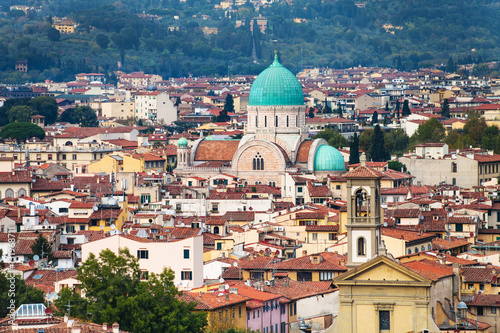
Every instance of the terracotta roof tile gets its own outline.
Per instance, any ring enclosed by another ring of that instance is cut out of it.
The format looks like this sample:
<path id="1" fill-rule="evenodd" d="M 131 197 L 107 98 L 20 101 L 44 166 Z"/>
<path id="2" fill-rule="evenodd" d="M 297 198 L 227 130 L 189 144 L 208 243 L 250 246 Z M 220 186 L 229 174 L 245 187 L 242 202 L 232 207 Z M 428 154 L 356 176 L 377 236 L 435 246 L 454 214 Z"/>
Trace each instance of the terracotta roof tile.
<path id="1" fill-rule="evenodd" d="M 306 140 L 302 142 L 298 149 L 296 161 L 299 162 L 307 163 L 308 161 L 309 153 L 312 143 L 313 145 L 314 140 Z"/>
<path id="2" fill-rule="evenodd" d="M 449 276 L 453 276 L 453 268 L 427 259 L 405 263 L 403 265 L 408 268 L 425 277 L 431 280 L 436 281 Z"/>
<path id="3" fill-rule="evenodd" d="M 229 293 L 209 292 L 205 293 L 201 292 L 192 292 L 184 291 L 179 297 L 180 300 L 189 303 L 193 302 L 197 303 L 196 309 L 201 310 L 214 310 L 218 308 L 233 305 L 239 304 L 248 300 L 248 297 L 238 294 Z"/>
<path id="4" fill-rule="evenodd" d="M 199 145 L 196 151 L 195 160 L 198 161 L 232 161 L 234 154 L 238 148 L 240 142 L 236 140 L 203 140 Z"/>
<path id="5" fill-rule="evenodd" d="M 383 178 L 384 174 L 376 170 L 370 168 L 366 166 L 360 166 L 355 169 L 342 175 L 343 178 Z"/>

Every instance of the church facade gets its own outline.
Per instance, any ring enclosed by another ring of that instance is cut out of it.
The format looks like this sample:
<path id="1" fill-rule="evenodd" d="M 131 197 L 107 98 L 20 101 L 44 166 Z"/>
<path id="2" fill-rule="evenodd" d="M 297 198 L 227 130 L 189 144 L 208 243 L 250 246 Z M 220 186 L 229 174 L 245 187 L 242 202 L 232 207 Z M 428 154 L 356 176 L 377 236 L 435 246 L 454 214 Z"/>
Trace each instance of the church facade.
<path id="1" fill-rule="evenodd" d="M 285 172 L 314 173 L 318 178 L 332 174 L 345 172 L 345 162 L 339 151 L 332 147 L 323 139 L 310 139 L 306 126 L 306 108 L 301 84 L 289 70 L 282 66 L 276 54 L 274 62 L 256 78 L 250 90 L 247 119 L 245 134 L 241 140 L 214 140 L 211 136 L 197 140 L 189 149 L 187 140 L 178 140 L 178 163 L 175 174 L 185 176 L 194 175 L 204 177 L 208 177 L 223 173 L 239 177 L 247 185 L 262 184 L 280 187 L 283 185 Z"/>

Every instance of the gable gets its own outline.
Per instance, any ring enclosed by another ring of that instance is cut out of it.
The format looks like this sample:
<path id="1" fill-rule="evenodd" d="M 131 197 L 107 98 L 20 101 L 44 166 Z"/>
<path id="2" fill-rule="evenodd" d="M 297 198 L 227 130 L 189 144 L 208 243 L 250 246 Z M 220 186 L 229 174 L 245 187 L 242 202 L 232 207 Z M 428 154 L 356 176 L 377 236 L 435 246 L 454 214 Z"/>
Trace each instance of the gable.
<path id="1" fill-rule="evenodd" d="M 381 281 L 385 279 L 387 281 L 410 281 L 415 282 L 420 281 L 414 277 L 409 275 L 405 272 L 396 269 L 384 263 L 381 263 L 352 277 L 351 281 L 352 280 L 358 281 L 363 280 L 377 280 Z"/>
<path id="2" fill-rule="evenodd" d="M 406 284 L 419 284 L 430 285 L 432 281 L 412 271 L 396 261 L 385 256 L 381 255 L 337 277 L 333 280 L 335 284 L 340 285 L 358 284 L 362 281 L 366 281 L 368 283 L 373 283 L 373 281 L 384 281 L 389 284 L 399 283 Z"/>

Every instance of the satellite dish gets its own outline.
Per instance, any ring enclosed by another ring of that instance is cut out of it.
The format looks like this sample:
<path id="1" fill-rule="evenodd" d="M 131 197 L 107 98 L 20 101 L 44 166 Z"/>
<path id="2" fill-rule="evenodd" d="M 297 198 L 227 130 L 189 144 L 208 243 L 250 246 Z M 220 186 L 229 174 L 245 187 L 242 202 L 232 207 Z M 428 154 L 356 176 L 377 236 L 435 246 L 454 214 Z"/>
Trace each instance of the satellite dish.
<path id="1" fill-rule="evenodd" d="M 93 211 L 97 211 L 98 209 L 97 205 L 96 207 L 95 205 L 93 208 Z"/>
<path id="2" fill-rule="evenodd" d="M 104 225 L 100 225 L 100 229 L 103 230 L 104 229 Z"/>
<path id="3" fill-rule="evenodd" d="M 113 224 L 111 224 L 111 228 L 110 226 L 111 230 L 115 230 L 116 228 L 117 227 Z"/>
<path id="4" fill-rule="evenodd" d="M 227 291 L 230 287 L 228 284 L 225 284 L 225 288 Z"/>
<path id="5" fill-rule="evenodd" d="M 238 262 L 234 262 L 233 265 L 233 267 L 238 267 Z"/>
<path id="6" fill-rule="evenodd" d="M 33 260 L 29 260 L 28 264 L 29 264 L 30 267 L 34 267 L 35 261 Z"/>
<path id="7" fill-rule="evenodd" d="M 40 259 L 39 255 L 34 254 L 36 255 L 33 256 L 33 260 L 38 261 Z"/>
<path id="8" fill-rule="evenodd" d="M 420 220 L 424 220 L 425 218 L 422 214 L 420 217 Z"/>
<path id="9" fill-rule="evenodd" d="M 387 221 L 386 223 L 385 221 L 383 224 L 384 227 L 387 227 L 388 225 Z"/>
<path id="10" fill-rule="evenodd" d="M 219 281 L 221 284 L 225 282 L 225 280 L 221 277 Z"/>
<path id="11" fill-rule="evenodd" d="M 447 214 L 449 215 L 447 216 L 452 217 L 453 215 L 453 213 L 451 212 Z"/>

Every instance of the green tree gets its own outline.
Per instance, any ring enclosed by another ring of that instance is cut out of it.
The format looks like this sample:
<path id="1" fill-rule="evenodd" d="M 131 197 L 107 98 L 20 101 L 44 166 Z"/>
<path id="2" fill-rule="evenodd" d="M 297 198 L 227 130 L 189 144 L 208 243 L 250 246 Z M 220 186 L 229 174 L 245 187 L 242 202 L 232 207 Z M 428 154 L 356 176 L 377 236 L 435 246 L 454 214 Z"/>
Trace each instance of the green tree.
<path id="1" fill-rule="evenodd" d="M 25 142 L 26 140 L 34 137 L 43 140 L 45 137 L 45 133 L 43 129 L 37 125 L 30 122 L 15 122 L 7 125 L 3 127 L 0 131 L 0 137 L 5 140 L 9 138 L 18 142 Z"/>
<path id="2" fill-rule="evenodd" d="M 41 234 L 39 234 L 31 246 L 31 249 L 33 253 L 33 255 L 37 255 L 42 259 L 48 258 L 47 259 L 48 263 L 49 262 L 53 260 L 53 258 L 52 247 L 49 241 Z"/>
<path id="3" fill-rule="evenodd" d="M 392 129 L 390 132 L 385 134 L 385 142 L 386 150 L 391 154 L 395 154 L 401 156 L 407 150 L 410 140 L 410 139 L 403 129 Z"/>
<path id="4" fill-rule="evenodd" d="M 68 313 L 68 305 L 69 307 L 69 313 L 72 317 L 83 318 L 87 318 L 87 300 L 81 297 L 75 290 L 66 287 L 61 289 L 58 295 L 59 297 L 53 302 L 57 310 L 53 313 L 57 316 L 63 316 Z"/>
<path id="5" fill-rule="evenodd" d="M 389 155 L 385 148 L 384 134 L 381 129 L 379 124 L 377 124 L 374 129 L 373 136 L 372 135 L 371 145 L 369 153 L 369 157 L 372 161 L 377 162 L 385 162 L 389 157 Z"/>
<path id="6" fill-rule="evenodd" d="M 107 35 L 101 33 L 97 35 L 95 40 L 98 45 L 101 49 L 106 49 L 108 46 L 110 41 Z"/>
<path id="7" fill-rule="evenodd" d="M 230 120 L 230 116 L 228 114 L 229 112 L 234 113 L 234 102 L 233 98 L 231 94 L 227 94 L 225 100 L 224 108 L 223 109 L 219 114 L 216 119 L 216 122 L 226 122 Z"/>
<path id="8" fill-rule="evenodd" d="M 350 143 L 350 147 L 349 164 L 355 164 L 360 163 L 359 156 L 359 139 L 357 133 L 355 132 L 353 137 L 352 138 Z"/>
<path id="9" fill-rule="evenodd" d="M 419 126 L 416 131 L 412 136 L 412 141 L 415 143 L 438 143 L 442 141 L 445 137 L 445 129 L 443 125 L 435 118 L 431 118 Z"/>
<path id="10" fill-rule="evenodd" d="M 456 67 L 455 65 L 452 57 L 449 57 L 447 65 L 445 71 L 446 69 L 446 72 L 450 73 L 454 73 L 456 71 Z"/>
<path id="11" fill-rule="evenodd" d="M 23 105 L 18 105 L 20 106 L 15 106 L 8 110 L 7 112 L 7 116 L 9 120 L 9 122 L 30 122 L 31 120 L 31 116 L 35 115 L 35 111 L 29 106 Z"/>
<path id="12" fill-rule="evenodd" d="M 48 30 L 47 34 L 47 38 L 48 37 L 50 41 L 55 42 L 59 41 L 60 39 L 60 32 L 56 29 L 53 27 L 52 27 Z"/>
<path id="13" fill-rule="evenodd" d="M 387 100 L 385 107 L 385 111 L 390 111 L 389 107 L 389 103 Z"/>
<path id="14" fill-rule="evenodd" d="M 334 130 L 330 128 L 327 128 L 314 136 L 314 139 L 322 138 L 326 140 L 328 144 L 336 148 L 344 147 L 348 145 L 349 142 L 345 138 L 338 130 Z"/>
<path id="15" fill-rule="evenodd" d="M 395 111 L 397 119 L 398 118 L 400 118 L 400 103 L 398 99 L 396 102 Z"/>
<path id="16" fill-rule="evenodd" d="M 407 116 L 411 114 L 410 107 L 409 109 L 409 104 L 408 100 L 404 100 L 402 112 L 402 116 Z"/>
<path id="17" fill-rule="evenodd" d="M 80 105 L 75 108 L 68 109 L 61 114 L 60 119 L 63 122 L 68 122 L 74 124 L 78 124 L 82 127 L 98 127 L 99 124 L 97 118 L 96 112 L 91 107 L 87 106 Z"/>
<path id="18" fill-rule="evenodd" d="M 341 105 L 339 104 L 337 108 L 337 114 L 342 115 L 343 113 L 343 111 Z"/>
<path id="19" fill-rule="evenodd" d="M 11 299 L 14 299 L 16 309 L 23 304 L 44 303 L 44 294 L 43 290 L 39 289 L 26 285 L 25 280 L 20 278 L 16 274 L 13 280 L 10 279 L 10 275 L 8 275 L 2 270 L 0 270 L 0 317 L 2 318 L 6 317 L 9 313 L 10 309 L 6 308 L 10 305 Z M 14 281 L 15 287 L 15 297 L 12 297 L 11 293 L 11 282 Z"/>
<path id="20" fill-rule="evenodd" d="M 402 172 L 406 172 L 407 170 L 407 169 L 406 165 L 401 162 L 400 162 L 396 160 L 393 160 L 388 162 L 388 168 L 397 171 Z"/>
<path id="21" fill-rule="evenodd" d="M 359 149 L 367 154 L 370 150 L 371 148 L 372 138 L 374 131 L 373 129 L 369 129 L 362 132 L 359 137 Z"/>
<path id="22" fill-rule="evenodd" d="M 57 103 L 55 98 L 46 96 L 40 96 L 32 99 L 30 105 L 34 109 L 36 114 L 41 115 L 45 117 L 45 124 L 49 125 L 54 123 L 57 119 L 58 113 L 58 108 Z"/>
<path id="23" fill-rule="evenodd" d="M 310 118 L 314 118 L 315 116 L 314 112 L 314 108 L 309 108 L 308 113 L 308 117 Z"/>
<path id="24" fill-rule="evenodd" d="M 462 133 L 458 130 L 453 130 L 449 131 L 443 142 L 447 144 L 451 150 L 452 149 L 463 148 L 463 137 Z"/>
<path id="25" fill-rule="evenodd" d="M 324 114 L 328 114 L 332 113 L 332 110 L 327 101 L 325 97 L 323 112 Z"/>
<path id="26" fill-rule="evenodd" d="M 496 150 L 499 139 L 499 136 L 500 132 L 498 127 L 494 125 L 491 125 L 486 127 L 483 133 L 481 140 L 481 148 L 488 150 Z"/>
<path id="27" fill-rule="evenodd" d="M 187 304 L 177 299 L 180 294 L 173 283 L 174 273 L 171 269 L 165 269 L 158 275 L 151 273 L 146 281 L 141 281 L 141 273 L 137 258 L 131 255 L 128 249 L 121 249 L 118 255 L 109 250 L 103 250 L 97 259 L 93 253 L 78 269 L 78 280 L 82 282 L 82 286 L 89 302 L 87 306 L 88 319 L 100 324 L 105 323 L 119 322 L 121 328 L 128 331 L 137 332 L 186 332 L 201 333 L 207 322 L 206 314 L 202 312 L 193 312 L 195 305 L 194 303 Z"/>
<path id="28" fill-rule="evenodd" d="M 444 99 L 441 110 L 441 116 L 445 118 L 449 118 L 450 116 L 450 111 L 448 99 Z"/>
<path id="29" fill-rule="evenodd" d="M 464 136 L 469 136 L 474 141 L 469 144 L 476 145 L 481 144 L 481 140 L 483 135 L 484 130 L 486 129 L 487 125 L 484 119 L 477 113 L 471 112 L 467 113 L 468 119 L 463 128 Z"/>
<path id="30" fill-rule="evenodd" d="M 373 125 L 378 123 L 378 112 L 376 111 L 375 110 L 372 116 L 371 124 Z"/>

